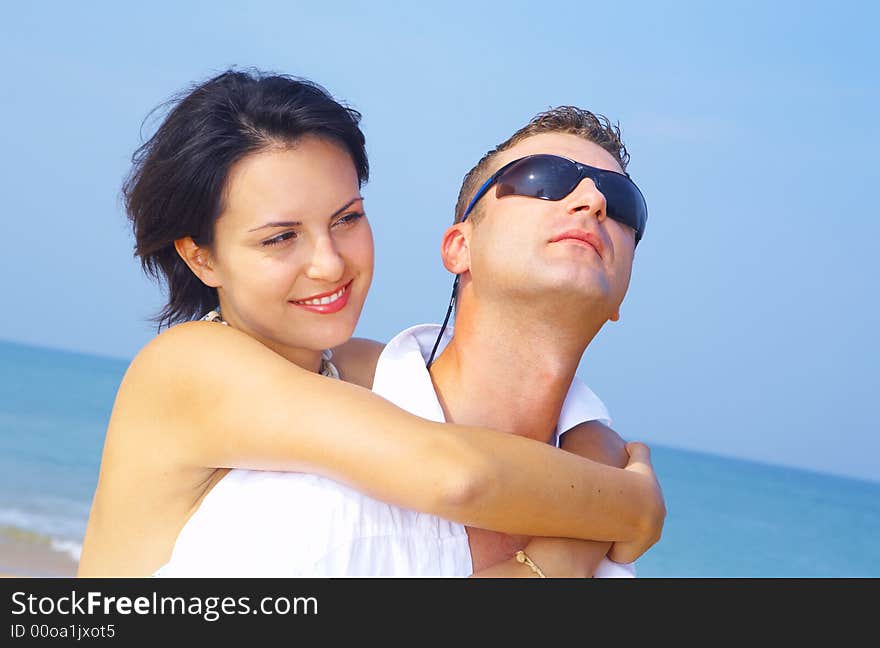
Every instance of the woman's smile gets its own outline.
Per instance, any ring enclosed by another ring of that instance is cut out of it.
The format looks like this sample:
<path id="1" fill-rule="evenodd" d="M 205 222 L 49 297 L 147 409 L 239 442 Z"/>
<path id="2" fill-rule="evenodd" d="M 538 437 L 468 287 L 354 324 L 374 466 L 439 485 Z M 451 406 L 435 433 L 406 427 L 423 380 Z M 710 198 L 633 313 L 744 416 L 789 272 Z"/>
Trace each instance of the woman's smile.
<path id="1" fill-rule="evenodd" d="M 288 302 L 293 305 L 318 314 L 330 314 L 338 312 L 344 308 L 347 304 L 351 293 L 351 287 L 353 279 L 333 292 L 327 292 L 315 295 L 302 300 Z"/>

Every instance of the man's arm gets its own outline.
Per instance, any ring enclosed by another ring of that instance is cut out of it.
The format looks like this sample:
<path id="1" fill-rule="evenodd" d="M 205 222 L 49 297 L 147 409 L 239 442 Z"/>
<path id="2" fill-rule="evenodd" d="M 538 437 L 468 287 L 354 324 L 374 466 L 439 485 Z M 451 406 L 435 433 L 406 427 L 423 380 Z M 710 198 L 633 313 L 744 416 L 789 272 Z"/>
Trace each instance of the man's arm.
<path id="1" fill-rule="evenodd" d="M 525 553 L 536 563 L 547 577 L 591 577 L 613 543 L 562 538 L 534 537 L 524 548 Z M 577 425 L 562 436 L 562 448 L 577 455 L 612 466 L 622 468 L 627 465 L 628 457 L 624 441 L 609 427 L 595 420 Z M 539 577 L 532 569 L 514 558 L 510 558 L 473 574 L 473 577 L 493 578 Z"/>

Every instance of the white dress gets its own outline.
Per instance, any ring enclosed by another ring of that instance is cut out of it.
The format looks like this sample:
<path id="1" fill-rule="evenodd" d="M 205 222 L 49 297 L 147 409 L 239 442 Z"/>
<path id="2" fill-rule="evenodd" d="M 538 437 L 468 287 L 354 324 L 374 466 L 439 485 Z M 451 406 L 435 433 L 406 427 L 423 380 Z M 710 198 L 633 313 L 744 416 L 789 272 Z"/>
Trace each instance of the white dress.
<path id="1" fill-rule="evenodd" d="M 305 473 L 232 470 L 212 488 L 179 534 L 170 559 L 155 575 L 173 577 L 467 577 L 473 570 L 465 526 L 428 514 L 404 509 L 381 502 L 327 478 Z M 434 325 L 421 325 L 404 330 L 388 343 L 377 364 L 373 390 L 406 410 L 429 420 L 444 421 L 443 413 L 424 363 L 440 328 Z M 575 378 L 564 404 L 557 430 L 565 431 L 584 421 L 597 420 L 610 423 L 607 409 L 591 390 Z M 634 565 L 621 565 L 604 558 L 596 573 L 597 577 L 634 577 Z M 445 332 L 444 346 L 451 336 L 451 331 Z"/>

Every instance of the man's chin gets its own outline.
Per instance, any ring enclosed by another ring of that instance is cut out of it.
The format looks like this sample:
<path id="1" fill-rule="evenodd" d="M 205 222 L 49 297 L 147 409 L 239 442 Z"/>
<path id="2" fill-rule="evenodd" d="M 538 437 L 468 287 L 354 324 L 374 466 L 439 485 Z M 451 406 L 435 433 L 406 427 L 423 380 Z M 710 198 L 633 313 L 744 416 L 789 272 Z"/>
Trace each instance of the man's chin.
<path id="1" fill-rule="evenodd" d="M 565 303 L 587 303 L 592 305 L 609 304 L 611 300 L 611 290 L 606 276 L 602 273 L 569 273 L 561 272 L 553 276 L 547 276 L 544 281 L 534 285 L 534 293 L 536 299 L 556 300 Z"/>

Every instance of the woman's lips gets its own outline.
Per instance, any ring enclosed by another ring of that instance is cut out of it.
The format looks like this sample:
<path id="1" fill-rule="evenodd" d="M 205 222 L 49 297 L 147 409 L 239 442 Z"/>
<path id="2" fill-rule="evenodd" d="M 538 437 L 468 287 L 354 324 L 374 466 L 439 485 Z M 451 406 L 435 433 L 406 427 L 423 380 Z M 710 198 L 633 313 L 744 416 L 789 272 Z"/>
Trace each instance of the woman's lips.
<path id="1" fill-rule="evenodd" d="M 330 314 L 335 313 L 341 310 L 347 305 L 351 292 L 351 286 L 352 282 L 350 282 L 335 292 L 309 298 L 305 300 L 295 301 L 290 301 L 289 303 L 300 308 L 319 314 Z M 315 302 L 325 302 L 323 303 L 313 303 Z"/>

